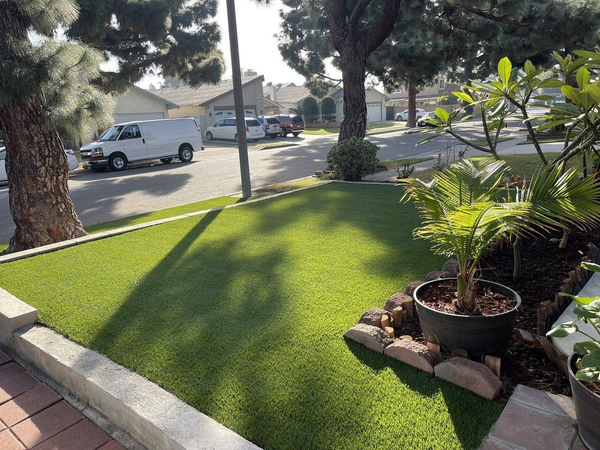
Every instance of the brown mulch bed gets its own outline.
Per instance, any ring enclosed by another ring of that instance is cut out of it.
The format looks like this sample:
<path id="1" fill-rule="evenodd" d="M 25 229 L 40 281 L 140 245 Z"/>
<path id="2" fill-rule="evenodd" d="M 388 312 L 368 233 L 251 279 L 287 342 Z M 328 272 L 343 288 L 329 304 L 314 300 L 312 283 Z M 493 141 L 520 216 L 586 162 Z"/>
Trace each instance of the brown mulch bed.
<path id="1" fill-rule="evenodd" d="M 517 302 L 502 294 L 492 292 L 480 285 L 476 286 L 474 294 L 476 305 L 476 309 L 470 312 L 460 306 L 457 301 L 457 285 L 456 281 L 446 281 L 437 284 L 428 289 L 419 299 L 428 306 L 439 311 L 451 314 L 460 315 L 469 315 L 488 316 L 500 314 L 511 310 L 515 308 Z"/>
<path id="2" fill-rule="evenodd" d="M 569 272 L 579 265 L 587 250 L 587 244 L 591 242 L 600 247 L 600 230 L 592 232 L 573 232 L 570 237 L 568 247 L 561 250 L 556 243 L 550 243 L 550 238 L 560 238 L 561 234 L 554 234 L 544 238 L 530 239 L 523 241 L 523 277 L 517 281 L 513 280 L 512 274 L 513 266 L 513 255 L 511 247 L 482 262 L 483 278 L 503 284 L 517 291 L 522 296 L 522 304 L 519 309 L 518 328 L 537 334 L 537 309 L 542 301 L 553 300 Z M 520 384 L 554 393 L 567 395 L 571 395 L 568 379 L 557 366 L 548 359 L 543 351 L 525 345 L 513 339 L 502 362 L 502 380 L 504 384 L 502 396 L 508 399 L 518 384 Z"/>

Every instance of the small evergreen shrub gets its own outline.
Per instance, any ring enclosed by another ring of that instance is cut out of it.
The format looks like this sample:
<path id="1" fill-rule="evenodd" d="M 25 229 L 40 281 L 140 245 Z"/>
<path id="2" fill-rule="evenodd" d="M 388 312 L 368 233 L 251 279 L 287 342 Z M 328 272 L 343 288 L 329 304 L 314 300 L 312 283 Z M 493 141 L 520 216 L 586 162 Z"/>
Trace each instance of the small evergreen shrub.
<path id="1" fill-rule="evenodd" d="M 379 147 L 368 141 L 354 137 L 338 143 L 332 147 L 327 156 L 328 169 L 332 171 L 337 179 L 342 179 L 346 181 L 360 181 L 364 176 L 376 173 L 379 161 L 376 155 Z"/>

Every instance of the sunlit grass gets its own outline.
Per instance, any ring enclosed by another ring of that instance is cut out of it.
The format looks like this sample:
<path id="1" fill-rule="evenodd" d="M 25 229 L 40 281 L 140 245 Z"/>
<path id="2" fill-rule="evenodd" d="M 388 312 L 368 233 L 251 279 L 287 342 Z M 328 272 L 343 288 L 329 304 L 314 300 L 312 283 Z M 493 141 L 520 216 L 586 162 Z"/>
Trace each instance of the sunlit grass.
<path id="1" fill-rule="evenodd" d="M 399 203 L 402 191 L 390 186 L 331 184 L 272 199 L 169 223 L 0 266 L 0 286 L 39 309 L 41 322 L 162 385 L 188 403 L 267 450 L 312 449 L 476 449 L 498 416 L 501 406 L 342 338 L 344 334 L 370 306 L 381 306 L 386 298 L 412 281 L 441 266 L 442 260 L 431 255 L 426 242 L 413 240 L 411 232 L 421 222 L 412 205 Z"/>

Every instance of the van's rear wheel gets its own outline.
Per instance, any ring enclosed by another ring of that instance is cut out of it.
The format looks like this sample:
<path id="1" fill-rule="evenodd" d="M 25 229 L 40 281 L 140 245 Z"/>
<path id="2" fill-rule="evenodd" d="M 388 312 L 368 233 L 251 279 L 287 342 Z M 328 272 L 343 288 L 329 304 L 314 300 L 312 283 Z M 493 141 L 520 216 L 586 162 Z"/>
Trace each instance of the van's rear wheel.
<path id="1" fill-rule="evenodd" d="M 159 160 L 164 164 L 170 164 L 173 160 L 173 158 L 164 158 Z"/>
<path id="2" fill-rule="evenodd" d="M 190 146 L 186 145 L 180 148 L 179 153 L 179 160 L 186 163 L 192 161 L 193 157 L 193 150 Z"/>
<path id="3" fill-rule="evenodd" d="M 109 159 L 109 167 L 110 167 L 112 171 L 121 171 L 126 169 L 128 163 L 126 157 L 122 154 L 113 154 Z"/>

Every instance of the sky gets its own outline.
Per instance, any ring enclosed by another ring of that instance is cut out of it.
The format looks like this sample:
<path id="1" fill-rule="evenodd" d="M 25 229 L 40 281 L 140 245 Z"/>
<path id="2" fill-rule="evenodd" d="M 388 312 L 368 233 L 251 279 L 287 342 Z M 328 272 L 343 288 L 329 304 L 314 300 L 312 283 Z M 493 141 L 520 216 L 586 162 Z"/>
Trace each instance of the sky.
<path id="1" fill-rule="evenodd" d="M 281 0 L 276 0 L 269 6 L 257 6 L 253 0 L 235 0 L 238 28 L 241 68 L 249 70 L 253 70 L 260 74 L 265 76 L 265 83 L 270 82 L 278 83 L 291 82 L 302 85 L 304 78 L 289 67 L 283 60 L 277 47 L 278 43 L 276 36 L 280 30 L 280 23 L 279 10 L 284 7 Z M 225 56 L 226 68 L 225 79 L 231 78 L 231 64 L 227 18 L 226 4 L 225 0 L 220 0 L 218 13 L 216 19 L 222 30 L 222 39 L 219 46 Z M 158 85 L 162 79 L 155 75 L 148 75 L 137 84 L 147 89 L 150 84 Z"/>

